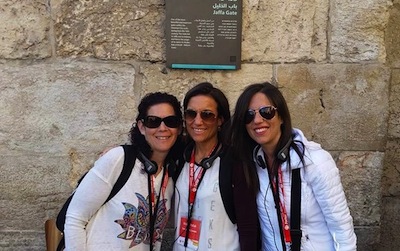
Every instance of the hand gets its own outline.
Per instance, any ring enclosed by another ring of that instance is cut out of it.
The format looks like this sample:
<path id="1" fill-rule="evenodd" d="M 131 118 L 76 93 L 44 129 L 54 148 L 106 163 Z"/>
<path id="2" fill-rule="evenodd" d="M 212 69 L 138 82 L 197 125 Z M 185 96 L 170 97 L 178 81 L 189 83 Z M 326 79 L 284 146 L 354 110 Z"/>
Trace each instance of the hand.
<path id="1" fill-rule="evenodd" d="M 117 146 L 111 146 L 113 147 L 108 147 L 103 150 L 103 151 L 99 153 L 99 157 L 100 157 L 107 153 L 107 152 Z"/>

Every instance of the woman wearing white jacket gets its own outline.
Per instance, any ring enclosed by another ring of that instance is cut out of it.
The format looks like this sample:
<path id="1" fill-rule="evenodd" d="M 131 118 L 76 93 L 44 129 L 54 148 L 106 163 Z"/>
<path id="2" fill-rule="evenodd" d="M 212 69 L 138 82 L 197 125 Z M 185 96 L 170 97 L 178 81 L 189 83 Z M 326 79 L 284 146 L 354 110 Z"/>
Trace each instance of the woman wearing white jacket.
<path id="1" fill-rule="evenodd" d="M 243 160 L 245 167 L 245 176 L 252 181 L 254 190 L 258 190 L 257 203 L 261 232 L 262 250 L 275 251 L 303 250 L 308 251 L 356 251 L 356 236 L 354 232 L 353 222 L 340 179 L 339 171 L 331 155 L 318 144 L 307 140 L 300 130 L 292 128 L 290 114 L 285 100 L 279 89 L 269 83 L 262 83 L 248 86 L 238 99 L 233 117 L 232 130 L 233 147 L 237 155 Z M 300 197 L 300 226 L 300 231 L 296 232 L 291 221 L 296 212 L 291 212 L 291 207 L 296 205 L 296 197 Z M 297 176 L 292 171 L 298 169 L 300 174 L 299 182 L 300 190 L 300 196 L 292 186 Z M 300 237 L 296 245 L 296 237 L 295 233 L 300 233 Z"/>

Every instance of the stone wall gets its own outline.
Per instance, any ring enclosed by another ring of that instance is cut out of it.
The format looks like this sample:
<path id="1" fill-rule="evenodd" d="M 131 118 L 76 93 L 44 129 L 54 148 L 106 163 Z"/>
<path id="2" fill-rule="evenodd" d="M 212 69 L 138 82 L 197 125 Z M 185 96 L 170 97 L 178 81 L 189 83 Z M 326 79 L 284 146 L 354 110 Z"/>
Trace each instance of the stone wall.
<path id="1" fill-rule="evenodd" d="M 353 218 L 358 239 L 358 250 L 400 250 L 400 239 L 397 233 L 400 224 L 400 83 L 400 0 L 243 0 L 242 70 L 235 71 L 172 70 L 165 68 L 165 2 L 160 0 L 84 1 L 60 0 L 34 0 L 30 1 L 2 0 L 0 4 L 0 147 L 0 250 L 45 250 L 44 220 L 54 217 L 84 171 L 90 168 L 102 150 L 109 146 L 126 142 L 128 132 L 135 116 L 136 106 L 145 93 L 159 90 L 173 93 L 181 99 L 190 87 L 201 81 L 210 81 L 225 92 L 229 99 L 232 110 L 238 96 L 247 84 L 269 80 L 277 83 L 287 98 L 295 126 L 301 128 L 309 138 L 318 142 L 334 156 L 339 168 Z"/>

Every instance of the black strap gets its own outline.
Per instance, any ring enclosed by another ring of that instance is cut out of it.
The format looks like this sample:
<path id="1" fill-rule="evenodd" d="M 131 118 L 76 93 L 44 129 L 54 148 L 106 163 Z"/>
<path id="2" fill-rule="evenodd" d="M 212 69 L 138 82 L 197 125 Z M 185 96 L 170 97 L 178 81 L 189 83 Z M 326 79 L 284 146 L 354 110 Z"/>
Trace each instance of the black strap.
<path id="1" fill-rule="evenodd" d="M 132 172 L 136 158 L 137 152 L 133 145 L 120 145 L 123 147 L 125 156 L 124 158 L 124 162 L 122 170 L 108 197 L 104 203 L 103 202 L 103 206 L 106 203 L 116 195 L 121 189 L 125 184 L 129 178 Z M 61 251 L 65 248 L 65 244 L 64 233 L 57 247 L 57 251 Z M 65 211 L 66 212 L 69 202 L 72 198 L 72 194 L 68 199 L 64 206 L 65 207 L 66 205 Z M 86 172 L 80 179 L 77 184 L 79 184 L 86 174 Z"/>
<path id="2" fill-rule="evenodd" d="M 220 158 L 219 183 L 220 192 L 225 210 L 229 218 L 233 224 L 236 224 L 236 217 L 233 199 L 232 179 L 233 173 L 233 165 L 238 163 L 234 161 L 232 149 L 224 145 L 223 144 L 222 149 L 218 155 Z M 175 184 L 185 164 L 190 158 L 191 151 L 193 150 L 194 144 L 189 144 L 185 149 L 182 159 L 178 160 L 178 165 L 174 165 L 174 169 L 168 169 L 174 171 L 172 176 Z"/>
<path id="3" fill-rule="evenodd" d="M 233 224 L 237 223 L 235 210 L 234 206 L 233 191 L 232 187 L 233 171 L 233 166 L 239 164 L 234 161 L 232 150 L 225 146 L 223 151 L 220 155 L 221 161 L 220 159 L 219 182 L 219 186 L 222 199 L 225 210 L 229 218 Z"/>
<path id="4" fill-rule="evenodd" d="M 301 203 L 301 185 L 300 172 L 300 168 L 292 169 L 292 175 L 291 198 L 291 209 L 290 216 L 291 236 L 292 240 L 291 249 L 293 251 L 300 251 L 302 232 L 300 228 Z"/>
<path id="5" fill-rule="evenodd" d="M 64 234 L 63 234 L 61 239 L 57 247 L 56 251 L 60 251 L 64 250 L 65 247 L 65 243 Z"/>
<path id="6" fill-rule="evenodd" d="M 137 152 L 133 145 L 122 145 L 124 152 L 125 156 L 124 161 L 123 168 L 121 172 L 108 197 L 104 203 L 105 204 L 117 194 L 125 184 L 129 178 L 132 171 L 133 170 L 134 162 L 136 159 Z"/>

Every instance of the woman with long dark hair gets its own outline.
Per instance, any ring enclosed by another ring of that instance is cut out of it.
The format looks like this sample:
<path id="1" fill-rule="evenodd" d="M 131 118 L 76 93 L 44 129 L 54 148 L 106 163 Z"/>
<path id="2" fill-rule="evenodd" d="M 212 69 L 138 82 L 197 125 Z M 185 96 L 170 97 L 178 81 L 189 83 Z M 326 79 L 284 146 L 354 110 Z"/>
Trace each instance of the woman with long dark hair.
<path id="1" fill-rule="evenodd" d="M 278 88 L 267 82 L 249 85 L 238 98 L 233 116 L 231 136 L 233 143 L 234 154 L 244 161 L 244 171 L 250 179 L 254 189 L 258 190 L 257 205 L 261 230 L 262 250 L 274 251 L 293 250 L 320 251 L 356 250 L 356 237 L 354 232 L 353 223 L 341 182 L 338 168 L 330 154 L 317 143 L 307 140 L 301 130 L 293 128 L 287 103 Z"/>
<path id="2" fill-rule="evenodd" d="M 184 152 L 184 162 L 177 178 L 175 191 L 176 229 L 173 251 L 193 250 L 240 251 L 252 251 L 257 250 L 257 217 L 255 195 L 244 178 L 241 162 L 235 160 L 228 145 L 229 137 L 226 132 L 230 125 L 230 113 L 228 101 L 223 92 L 208 82 L 204 82 L 195 86 L 187 92 L 183 102 L 185 124 L 187 136 L 187 146 Z"/>

